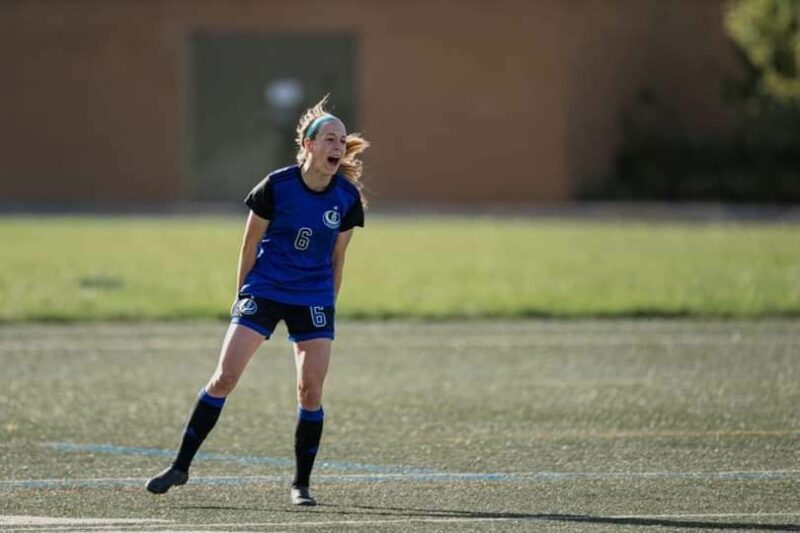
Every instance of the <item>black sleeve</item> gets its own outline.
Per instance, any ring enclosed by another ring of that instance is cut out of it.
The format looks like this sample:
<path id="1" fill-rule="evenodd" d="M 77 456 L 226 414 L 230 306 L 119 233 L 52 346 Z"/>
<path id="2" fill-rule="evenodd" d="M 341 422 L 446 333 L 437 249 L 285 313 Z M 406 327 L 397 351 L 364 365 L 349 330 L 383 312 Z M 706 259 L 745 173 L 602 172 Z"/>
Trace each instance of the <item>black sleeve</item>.
<path id="1" fill-rule="evenodd" d="M 344 217 L 340 225 L 339 231 L 344 232 L 349 230 L 356 226 L 363 227 L 364 225 L 364 211 L 360 196 L 355 203 L 351 207 Z"/>
<path id="2" fill-rule="evenodd" d="M 274 215 L 274 207 L 272 186 L 268 176 L 254 187 L 246 197 L 244 203 L 258 216 L 265 219 L 272 219 Z"/>

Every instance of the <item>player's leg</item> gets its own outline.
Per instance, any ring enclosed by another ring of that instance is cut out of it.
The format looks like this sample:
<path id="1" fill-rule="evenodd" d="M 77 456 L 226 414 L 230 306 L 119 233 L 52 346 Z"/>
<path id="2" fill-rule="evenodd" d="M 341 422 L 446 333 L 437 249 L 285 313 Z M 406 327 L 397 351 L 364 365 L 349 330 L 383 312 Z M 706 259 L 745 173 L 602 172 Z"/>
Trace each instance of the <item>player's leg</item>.
<path id="1" fill-rule="evenodd" d="M 238 324 L 231 324 L 226 334 L 221 351 L 217 369 L 199 396 L 184 430 L 179 450 L 175 459 L 170 467 L 148 481 L 146 488 L 153 493 L 160 494 L 166 492 L 172 485 L 182 485 L 187 481 L 189 467 L 197 451 L 218 420 L 226 398 L 233 390 L 251 358 L 266 337 L 263 333 Z"/>
<path id="2" fill-rule="evenodd" d="M 330 360 L 332 342 L 330 338 L 316 338 L 311 340 L 299 341 L 294 344 L 297 380 L 298 420 L 295 433 L 295 446 L 296 470 L 292 485 L 292 502 L 298 505 L 315 505 L 315 500 L 309 495 L 310 476 L 320 443 L 323 426 L 324 412 L 322 406 L 322 391 Z"/>
<path id="3" fill-rule="evenodd" d="M 180 450 L 173 466 L 187 472 L 197 450 L 215 425 L 227 397 L 234 389 L 245 369 L 247 364 L 264 340 L 264 335 L 241 325 L 231 324 L 225 338 L 216 371 L 202 391 L 185 431 Z"/>

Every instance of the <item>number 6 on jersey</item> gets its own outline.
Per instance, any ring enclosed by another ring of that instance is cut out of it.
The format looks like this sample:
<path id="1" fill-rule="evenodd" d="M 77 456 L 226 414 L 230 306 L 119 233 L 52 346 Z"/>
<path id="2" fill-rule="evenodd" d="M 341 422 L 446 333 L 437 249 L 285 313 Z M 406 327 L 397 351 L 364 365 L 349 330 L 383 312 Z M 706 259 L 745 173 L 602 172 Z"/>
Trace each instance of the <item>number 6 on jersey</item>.
<path id="1" fill-rule="evenodd" d="M 295 248 L 302 251 L 307 249 L 310 243 L 310 239 L 313 233 L 313 231 L 309 228 L 304 227 L 299 229 L 294 243 Z"/>

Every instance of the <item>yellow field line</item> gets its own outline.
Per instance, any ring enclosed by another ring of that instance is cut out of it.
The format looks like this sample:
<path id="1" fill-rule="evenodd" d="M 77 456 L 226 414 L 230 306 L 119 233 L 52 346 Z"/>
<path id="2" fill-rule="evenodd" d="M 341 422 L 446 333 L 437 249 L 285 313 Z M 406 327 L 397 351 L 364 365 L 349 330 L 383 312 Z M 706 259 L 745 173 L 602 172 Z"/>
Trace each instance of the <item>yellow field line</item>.
<path id="1" fill-rule="evenodd" d="M 626 431 L 574 432 L 570 431 L 560 432 L 551 432 L 533 433 L 534 438 L 549 439 L 576 438 L 621 439 L 673 438 L 721 438 L 744 437 L 779 437 L 800 436 L 800 430 L 719 430 L 697 431 L 669 430 L 655 431 Z"/>

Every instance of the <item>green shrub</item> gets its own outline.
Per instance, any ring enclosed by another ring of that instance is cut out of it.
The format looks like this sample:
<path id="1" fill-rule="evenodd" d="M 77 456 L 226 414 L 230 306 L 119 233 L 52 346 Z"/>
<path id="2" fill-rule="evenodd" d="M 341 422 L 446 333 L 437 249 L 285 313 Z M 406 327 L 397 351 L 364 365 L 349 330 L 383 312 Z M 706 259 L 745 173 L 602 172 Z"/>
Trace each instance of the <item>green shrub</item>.
<path id="1" fill-rule="evenodd" d="M 731 3 L 725 17 L 725 26 L 729 34 L 753 68 L 751 72 L 755 74 L 754 96 L 765 97 L 787 105 L 800 105 L 800 3 L 796 0 L 739 0 Z"/>
<path id="2" fill-rule="evenodd" d="M 614 175 L 597 189 L 585 192 L 584 196 L 605 198 L 787 203 L 800 202 L 800 0 L 739 0 L 730 3 L 724 15 L 725 24 L 743 68 L 741 78 L 724 83 L 720 96 L 736 109 L 741 118 L 739 130 L 726 138 L 707 139 L 697 138 L 680 124 L 668 102 L 659 101 L 649 89 L 641 90 L 635 106 L 625 116 L 625 143 L 618 156 Z"/>

